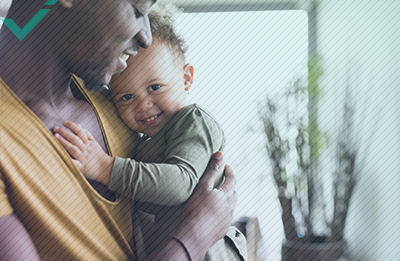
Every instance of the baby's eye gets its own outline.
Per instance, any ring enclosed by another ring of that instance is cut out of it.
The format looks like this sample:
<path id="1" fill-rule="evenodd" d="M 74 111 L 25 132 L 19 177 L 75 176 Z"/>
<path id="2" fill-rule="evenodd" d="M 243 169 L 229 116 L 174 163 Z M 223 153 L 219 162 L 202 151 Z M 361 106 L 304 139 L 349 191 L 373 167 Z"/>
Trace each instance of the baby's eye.
<path id="1" fill-rule="evenodd" d="M 120 100 L 123 101 L 127 101 L 133 98 L 133 95 L 131 94 L 125 94 L 127 95 L 123 95 Z"/>
<path id="2" fill-rule="evenodd" d="M 149 90 L 150 92 L 155 91 L 161 88 L 161 85 L 157 84 L 156 84 L 149 86 Z"/>

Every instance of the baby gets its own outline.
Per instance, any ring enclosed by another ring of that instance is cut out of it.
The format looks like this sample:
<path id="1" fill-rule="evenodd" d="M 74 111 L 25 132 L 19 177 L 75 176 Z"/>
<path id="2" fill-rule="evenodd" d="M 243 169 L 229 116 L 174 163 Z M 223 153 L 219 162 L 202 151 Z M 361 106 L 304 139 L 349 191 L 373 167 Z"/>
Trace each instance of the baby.
<path id="1" fill-rule="evenodd" d="M 104 152 L 88 131 L 78 124 L 67 122 L 63 125 L 73 132 L 58 127 L 54 129 L 55 136 L 71 155 L 74 162 L 86 177 L 107 185 L 110 190 L 131 198 L 135 203 L 134 219 L 135 234 L 143 235 L 144 241 L 135 243 L 144 246 L 144 251 L 138 254 L 145 256 L 151 252 L 179 227 L 181 216 L 181 206 L 189 198 L 203 173 L 213 153 L 222 150 L 225 140 L 221 127 L 205 110 L 194 104 L 186 105 L 186 96 L 193 82 L 194 67 L 185 62 L 185 42 L 175 31 L 172 18 L 175 10 L 169 9 L 151 11 L 149 16 L 154 43 L 147 49 L 141 49 L 136 57 L 129 59 L 127 69 L 111 83 L 111 95 L 121 118 L 128 127 L 143 134 L 139 144 L 135 149 L 134 159 L 114 158 Z M 222 183 L 222 177 L 215 184 Z"/>

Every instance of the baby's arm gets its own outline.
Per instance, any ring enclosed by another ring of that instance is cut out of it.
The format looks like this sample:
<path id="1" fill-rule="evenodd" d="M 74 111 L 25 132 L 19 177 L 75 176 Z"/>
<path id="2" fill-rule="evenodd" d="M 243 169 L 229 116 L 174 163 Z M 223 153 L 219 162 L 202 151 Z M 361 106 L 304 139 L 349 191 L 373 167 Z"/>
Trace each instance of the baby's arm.
<path id="1" fill-rule="evenodd" d="M 184 109 L 165 127 L 169 130 L 165 132 L 164 139 L 159 142 L 166 142 L 167 146 L 162 163 L 146 163 L 128 159 L 124 159 L 116 157 L 109 185 L 109 189 L 129 197 L 136 201 L 145 202 L 160 205 L 171 206 L 184 203 L 189 198 L 203 173 L 211 157 L 215 151 L 220 150 L 224 142 L 224 136 L 222 130 L 219 126 L 206 112 L 194 106 Z M 148 149 L 145 144 L 144 149 Z M 150 148 L 148 153 L 152 153 Z"/>
<path id="2" fill-rule="evenodd" d="M 54 128 L 55 136 L 70 154 L 74 162 L 87 178 L 103 183 L 111 190 L 137 201 L 161 205 L 170 206 L 181 204 L 187 201 L 205 170 L 208 163 L 213 153 L 221 149 L 224 143 L 224 137 L 222 129 L 207 113 L 195 106 L 191 106 L 182 110 L 168 125 L 170 129 L 166 135 L 167 147 L 165 153 L 166 157 L 162 163 L 145 163 L 131 159 L 115 158 L 108 156 L 89 132 L 78 124 L 66 121 L 63 125 L 73 132 L 58 127 Z"/>
<path id="3" fill-rule="evenodd" d="M 108 185 L 112 168 L 114 162 L 114 158 L 105 153 L 99 144 L 94 138 L 91 133 L 81 126 L 81 125 L 67 121 L 64 124 L 65 127 L 72 131 L 72 132 L 56 126 L 53 130 L 56 138 L 64 147 L 72 157 L 74 163 L 82 172 L 87 178 L 100 182 L 106 185 Z"/>

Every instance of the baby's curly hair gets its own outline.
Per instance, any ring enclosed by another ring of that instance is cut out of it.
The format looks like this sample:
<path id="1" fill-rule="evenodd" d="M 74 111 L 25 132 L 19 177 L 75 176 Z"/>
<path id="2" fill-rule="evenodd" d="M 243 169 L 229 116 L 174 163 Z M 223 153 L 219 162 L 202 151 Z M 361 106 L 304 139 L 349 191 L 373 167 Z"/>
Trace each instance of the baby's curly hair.
<path id="1" fill-rule="evenodd" d="M 182 36 L 176 32 L 176 29 L 174 25 L 175 19 L 176 16 L 183 12 L 183 9 L 179 9 L 175 6 L 171 4 L 167 4 L 164 6 L 156 5 L 153 6 L 148 15 L 150 23 L 151 31 L 154 39 L 166 44 L 170 47 L 174 54 L 175 54 L 185 62 L 185 54 L 188 48 Z"/>

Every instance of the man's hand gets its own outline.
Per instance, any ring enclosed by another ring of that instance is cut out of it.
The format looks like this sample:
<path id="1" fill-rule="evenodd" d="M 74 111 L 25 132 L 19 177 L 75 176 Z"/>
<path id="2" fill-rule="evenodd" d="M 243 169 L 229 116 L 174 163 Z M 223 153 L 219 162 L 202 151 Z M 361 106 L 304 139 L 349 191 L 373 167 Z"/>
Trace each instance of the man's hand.
<path id="1" fill-rule="evenodd" d="M 189 200 L 185 205 L 183 213 L 183 224 L 175 236 L 178 239 L 184 244 L 190 254 L 191 260 L 202 260 L 207 250 L 226 234 L 231 223 L 237 199 L 237 194 L 235 191 L 235 180 L 230 166 L 225 166 L 225 180 L 223 185 L 218 189 L 213 189 L 214 183 L 218 176 L 223 165 L 222 154 L 218 151 L 212 158 L 206 171 Z M 175 240 L 170 240 L 165 247 L 148 260 L 189 260 L 182 248 Z"/>
<path id="2" fill-rule="evenodd" d="M 221 153 L 217 151 L 212 158 L 206 171 L 189 200 L 185 205 L 183 212 L 183 217 L 184 223 L 192 223 L 195 219 L 198 226 L 202 225 L 198 232 L 209 235 L 206 240 L 209 245 L 207 249 L 213 245 L 226 234 L 233 218 L 234 210 L 237 199 L 237 194 L 235 191 L 236 182 L 231 169 L 227 164 L 225 168 L 224 172 L 225 176 L 225 183 L 218 189 L 213 189 L 214 183 L 218 176 L 223 165 L 223 158 Z"/>
<path id="3" fill-rule="evenodd" d="M 64 147 L 71 156 L 72 156 L 74 164 L 78 167 L 87 178 L 100 182 L 106 185 L 108 185 L 110 178 L 112 167 L 115 159 L 106 154 L 90 132 L 78 124 L 67 121 L 63 125 L 71 131 L 66 130 L 58 126 L 54 127 L 55 137 Z"/>

